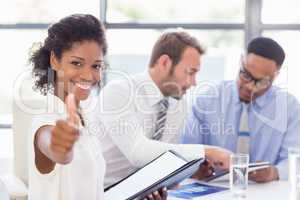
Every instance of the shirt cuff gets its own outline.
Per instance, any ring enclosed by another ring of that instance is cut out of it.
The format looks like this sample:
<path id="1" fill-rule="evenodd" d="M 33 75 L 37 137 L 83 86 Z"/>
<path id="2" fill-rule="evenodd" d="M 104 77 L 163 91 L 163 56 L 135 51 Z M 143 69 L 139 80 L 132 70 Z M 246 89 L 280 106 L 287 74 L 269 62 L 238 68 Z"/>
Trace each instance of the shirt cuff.
<path id="1" fill-rule="evenodd" d="M 179 145 L 178 146 L 178 150 L 177 148 L 178 153 L 188 160 L 189 161 L 196 159 L 203 158 L 205 157 L 204 152 L 204 146 L 199 144 L 181 144 Z"/>
<path id="2" fill-rule="evenodd" d="M 279 180 L 288 180 L 288 160 L 283 160 L 285 161 L 282 161 L 278 164 L 276 165 L 277 171 L 278 169 Z"/>

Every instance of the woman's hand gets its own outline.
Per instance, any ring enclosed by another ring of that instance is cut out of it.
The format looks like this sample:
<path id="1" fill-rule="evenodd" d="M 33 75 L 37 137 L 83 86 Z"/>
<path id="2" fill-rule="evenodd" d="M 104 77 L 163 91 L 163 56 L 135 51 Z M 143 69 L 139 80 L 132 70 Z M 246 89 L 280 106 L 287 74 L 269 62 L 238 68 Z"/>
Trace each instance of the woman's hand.
<path id="1" fill-rule="evenodd" d="M 150 194 L 145 198 L 143 199 L 146 200 L 167 200 L 167 188 L 161 188 L 161 189 Z"/>
<path id="2" fill-rule="evenodd" d="M 55 162 L 62 164 L 67 164 L 72 161 L 73 155 L 73 147 L 75 143 L 79 138 L 79 131 L 78 129 L 79 117 L 76 111 L 77 111 L 74 95 L 72 93 L 67 96 L 66 101 L 67 112 L 68 116 L 67 120 L 59 120 L 57 121 L 55 126 L 54 126 L 51 131 L 51 136 L 50 145 L 49 147 L 53 156 Z"/>

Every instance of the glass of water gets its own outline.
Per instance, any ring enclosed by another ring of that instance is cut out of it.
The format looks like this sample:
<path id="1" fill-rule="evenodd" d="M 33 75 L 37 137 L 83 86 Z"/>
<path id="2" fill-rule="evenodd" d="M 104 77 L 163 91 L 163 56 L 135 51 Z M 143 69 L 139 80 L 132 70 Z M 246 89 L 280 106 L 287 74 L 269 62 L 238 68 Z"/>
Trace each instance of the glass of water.
<path id="1" fill-rule="evenodd" d="M 230 188 L 233 195 L 233 196 L 238 198 L 240 197 L 245 198 L 246 196 L 246 192 L 248 185 L 248 173 L 249 159 L 249 155 L 247 154 L 232 154 L 230 158 Z"/>
<path id="2" fill-rule="evenodd" d="M 298 176 L 297 174 L 296 181 L 296 185 L 295 194 L 295 198 L 293 199 L 298 200 L 300 199 L 300 173 Z"/>
<path id="3" fill-rule="evenodd" d="M 290 148 L 289 151 L 288 160 L 289 158 L 289 182 L 291 190 L 290 196 L 291 194 L 290 200 L 299 200 L 300 198 L 300 149 L 294 148 Z"/>

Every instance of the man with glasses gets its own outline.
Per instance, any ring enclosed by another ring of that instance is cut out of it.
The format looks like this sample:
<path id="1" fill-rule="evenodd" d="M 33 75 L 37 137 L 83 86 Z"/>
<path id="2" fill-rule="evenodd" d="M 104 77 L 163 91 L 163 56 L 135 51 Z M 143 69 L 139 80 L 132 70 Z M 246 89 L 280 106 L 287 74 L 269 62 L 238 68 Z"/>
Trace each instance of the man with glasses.
<path id="1" fill-rule="evenodd" d="M 253 172 L 249 174 L 249 179 L 258 182 L 265 182 L 282 179 L 287 179 L 288 175 L 288 148 L 295 147 L 300 147 L 300 106 L 296 98 L 281 88 L 271 85 L 279 72 L 285 58 L 285 53 L 281 46 L 275 41 L 269 38 L 260 37 L 251 41 L 248 46 L 246 55 L 241 58 L 241 67 L 236 81 L 225 81 L 216 86 L 212 86 L 203 94 L 198 96 L 192 108 L 192 111 L 186 123 L 182 137 L 182 143 L 196 143 L 214 145 L 222 147 L 237 153 L 245 153 L 250 155 L 250 162 L 267 161 L 271 163 L 270 167 Z"/>

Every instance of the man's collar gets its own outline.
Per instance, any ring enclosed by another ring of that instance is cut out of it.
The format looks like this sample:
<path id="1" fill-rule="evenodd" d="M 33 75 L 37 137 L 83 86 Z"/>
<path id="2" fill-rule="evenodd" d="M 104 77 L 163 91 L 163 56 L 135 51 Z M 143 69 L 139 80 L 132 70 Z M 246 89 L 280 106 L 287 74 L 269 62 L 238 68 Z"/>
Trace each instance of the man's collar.
<path id="1" fill-rule="evenodd" d="M 260 108 L 264 107 L 267 102 L 268 97 L 272 94 L 272 88 L 273 90 L 272 85 L 264 94 L 256 98 L 254 101 L 250 102 L 250 104 L 253 104 L 259 107 Z M 241 102 L 240 98 L 239 97 L 238 85 L 237 84 L 235 80 L 235 86 L 233 87 L 234 103 L 236 104 L 240 104 Z"/>
<path id="2" fill-rule="evenodd" d="M 271 94 L 272 96 L 272 89 L 273 91 L 272 85 L 264 94 L 256 98 L 255 103 L 259 108 L 261 108 L 265 106 L 267 102 L 267 100 L 270 96 Z"/>
<path id="3" fill-rule="evenodd" d="M 149 105 L 149 106 L 153 106 L 160 102 L 163 98 L 165 98 L 161 91 L 152 78 L 149 72 L 150 71 L 146 71 L 145 73 L 144 71 L 144 82 L 141 84 L 145 84 L 140 86 L 144 88 L 144 89 L 147 101 Z M 139 85 L 138 87 L 140 87 Z"/>

